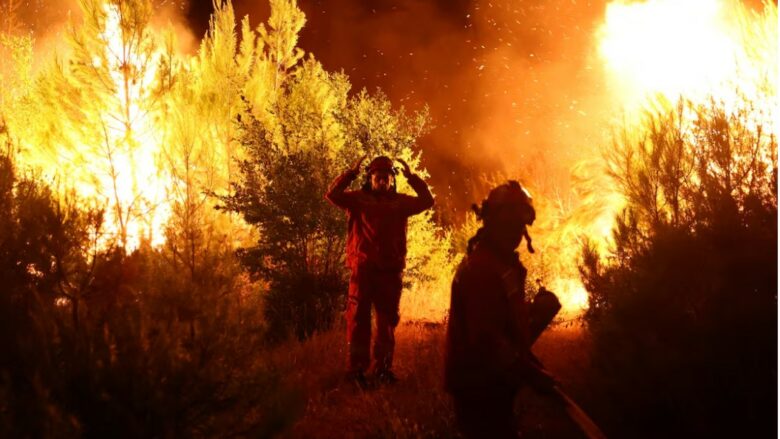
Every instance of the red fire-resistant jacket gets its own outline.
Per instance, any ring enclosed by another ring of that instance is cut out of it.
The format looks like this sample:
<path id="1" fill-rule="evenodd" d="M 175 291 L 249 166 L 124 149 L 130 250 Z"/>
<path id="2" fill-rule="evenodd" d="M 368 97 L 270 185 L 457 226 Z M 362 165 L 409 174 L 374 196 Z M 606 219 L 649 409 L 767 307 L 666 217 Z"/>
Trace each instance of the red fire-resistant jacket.
<path id="1" fill-rule="evenodd" d="M 451 301 L 448 323 L 445 357 L 445 388 L 452 393 L 477 390 L 487 391 L 519 385 L 523 378 L 519 375 L 527 367 L 528 314 L 524 294 L 526 271 L 515 254 L 500 256 L 485 244 L 479 243 L 464 259 L 458 268 L 452 284 Z"/>
<path id="2" fill-rule="evenodd" d="M 334 205 L 346 210 L 348 214 L 347 265 L 352 269 L 364 266 L 390 271 L 401 271 L 405 267 L 407 218 L 433 206 L 434 200 L 424 181 L 414 174 L 408 180 L 410 185 L 416 193 L 416 197 L 404 194 L 393 193 L 381 194 L 361 190 L 353 191 L 345 191 L 357 175 L 349 170 L 335 179 L 325 196 Z"/>

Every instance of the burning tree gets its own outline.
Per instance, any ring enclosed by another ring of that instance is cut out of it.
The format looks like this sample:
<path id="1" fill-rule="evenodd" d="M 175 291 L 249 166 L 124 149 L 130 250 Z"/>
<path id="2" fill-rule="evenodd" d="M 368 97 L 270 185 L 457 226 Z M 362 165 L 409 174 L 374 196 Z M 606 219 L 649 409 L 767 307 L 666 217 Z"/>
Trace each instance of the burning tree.
<path id="1" fill-rule="evenodd" d="M 251 233 L 236 218 L 212 211 L 216 200 L 205 194 L 226 192 L 231 182 L 243 177 L 235 167 L 248 151 L 238 140 L 244 131 L 235 118 L 250 108 L 243 121 L 255 118 L 267 133 L 273 145 L 286 145 L 281 151 L 309 150 L 319 143 L 331 164 L 322 169 L 335 176 L 346 159 L 363 151 L 399 155 L 417 167 L 420 159 L 412 154 L 412 146 L 424 129 L 424 114 L 407 117 L 393 111 L 385 96 L 364 94 L 350 98 L 347 76 L 325 72 L 313 59 L 305 61 L 296 39 L 306 19 L 294 3 L 274 0 L 268 23 L 253 31 L 246 17 L 237 29 L 233 7 L 218 2 L 208 31 L 195 58 L 176 54 L 174 32 L 155 33 L 148 23 L 153 10 L 147 0 L 114 1 L 86 0 L 82 2 L 84 22 L 69 28 L 71 52 L 38 74 L 30 90 L 19 98 L 27 112 L 10 110 L 9 128 L 20 140 L 18 146 L 23 163 L 55 173 L 65 187 L 73 187 L 82 198 L 106 209 L 102 241 L 131 251 L 146 242 L 165 251 L 168 259 L 196 278 L 232 247 L 246 246 Z M 451 265 L 443 232 L 432 223 L 430 213 L 413 220 L 409 234 L 411 291 L 404 299 L 406 314 L 415 318 L 442 318 L 447 305 L 446 286 L 439 267 Z M 435 300 L 408 300 L 434 294 Z M 338 265 L 328 262 L 329 271 Z"/>
<path id="2" fill-rule="evenodd" d="M 150 3 L 142 0 L 109 2 L 94 0 L 85 0 L 81 4 L 85 19 L 81 26 L 72 25 L 69 34 L 72 51 L 65 62 L 56 62 L 37 78 L 35 89 L 25 102 L 38 113 L 32 124 L 15 127 L 25 140 L 22 148 L 27 162 L 40 166 L 58 162 L 60 175 L 68 175 L 68 184 L 75 184 L 82 195 L 110 201 L 107 216 L 110 227 L 116 232 L 113 238 L 123 246 L 136 247 L 142 239 L 154 240 L 153 228 L 162 223 L 155 211 L 163 199 L 156 167 L 157 139 L 152 120 L 162 92 L 156 77 L 158 60 L 155 54 L 155 42 L 147 25 L 152 12 Z"/>
<path id="3" fill-rule="evenodd" d="M 29 35 L 20 35 L 18 31 L 19 25 L 16 12 L 20 3 L 11 1 L 7 3 L 3 12 L 3 28 L 0 32 L 0 83 L 4 84 L 0 92 L 0 140 L 4 140 L 5 154 L 12 158 L 18 140 L 11 135 L 9 127 L 9 118 L 31 116 L 29 110 L 23 103 L 23 98 L 30 90 L 31 85 L 33 52 L 33 38 Z"/>
<path id="4" fill-rule="evenodd" d="M 148 27 L 149 4 L 132 0 L 112 2 L 83 1 L 85 22 L 70 29 L 72 52 L 34 77 L 29 86 L 20 82 L 0 103 L 9 123 L 0 134 L 19 157 L 16 167 L 4 155 L 0 161 L 0 206 L 2 221 L 0 267 L 8 284 L 0 296 L 8 356 L 0 364 L 0 394 L 13 408 L 0 422 L 0 434 L 11 436 L 46 436 L 54 433 L 108 435 L 120 425 L 134 436 L 244 434 L 268 436 L 284 425 L 277 422 L 289 407 L 265 408 L 269 400 L 295 402 L 293 397 L 274 395 L 278 388 L 257 357 L 262 327 L 256 289 L 247 282 L 233 254 L 235 244 L 243 239 L 233 219 L 211 209 L 215 201 L 203 193 L 227 187 L 234 150 L 233 128 L 243 93 L 264 82 L 256 78 L 270 70 L 247 71 L 255 52 L 238 52 L 223 38 L 234 38 L 234 18 L 229 4 L 218 10 L 215 30 L 205 39 L 197 61 L 176 55 L 171 32 L 158 40 Z M 34 166 L 59 179 L 49 188 L 37 174 L 27 175 L 24 166 Z M 12 72 L 22 79 L 30 64 L 20 55 Z"/>
<path id="5" fill-rule="evenodd" d="M 618 1 L 608 6 L 600 49 L 606 66 L 624 93 L 629 122 L 615 134 L 607 153 L 606 167 L 611 182 L 626 204 L 616 215 L 611 244 L 596 249 L 592 243 L 585 245 L 579 270 L 591 299 L 586 317 L 594 339 L 593 368 L 589 370 L 592 386 L 620 403 L 601 402 L 602 415 L 613 422 L 615 435 L 655 437 L 670 434 L 685 436 L 727 435 L 754 436 L 775 434 L 777 372 L 777 114 L 777 5 L 766 1 L 757 13 L 740 2 L 714 1 L 685 6 L 659 1 L 627 4 Z M 662 36 L 653 30 L 665 26 Z M 646 95 L 658 97 L 647 103 Z"/>

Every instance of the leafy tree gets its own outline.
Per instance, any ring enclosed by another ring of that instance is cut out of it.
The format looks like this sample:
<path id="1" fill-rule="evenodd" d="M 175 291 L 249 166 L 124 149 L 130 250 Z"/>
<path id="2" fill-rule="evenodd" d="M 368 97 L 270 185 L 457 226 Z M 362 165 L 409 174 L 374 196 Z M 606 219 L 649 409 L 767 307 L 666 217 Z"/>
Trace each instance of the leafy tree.
<path id="1" fill-rule="evenodd" d="M 245 159 L 239 162 L 239 177 L 232 194 L 222 197 L 225 210 L 239 213 L 260 232 L 260 240 L 240 252 L 244 264 L 257 276 L 269 282 L 265 298 L 265 310 L 271 336 L 278 338 L 291 333 L 303 338 L 330 325 L 346 291 L 346 273 L 343 259 L 346 227 L 343 214 L 324 201 L 323 196 L 332 180 L 359 156 L 383 154 L 405 158 L 415 167 L 419 167 L 419 157 L 412 153 L 412 147 L 425 129 L 427 112 L 410 115 L 395 109 L 381 92 L 373 95 L 363 91 L 349 97 L 349 81 L 344 74 L 326 72 L 313 57 L 305 59 L 296 45 L 297 35 L 303 24 L 303 16 L 293 1 L 274 1 L 268 28 L 261 27 L 255 48 L 254 76 L 245 89 L 246 110 L 238 117 L 239 137 Z M 441 267 L 451 265 L 444 234 L 432 223 L 430 212 L 411 221 L 409 237 L 409 285 L 412 296 L 426 296 L 434 286 L 440 290 Z M 399 179 L 399 190 L 409 192 L 405 182 Z M 427 310 L 419 310 L 417 314 L 433 315 Z M 242 54 L 251 49 L 245 45 Z"/>

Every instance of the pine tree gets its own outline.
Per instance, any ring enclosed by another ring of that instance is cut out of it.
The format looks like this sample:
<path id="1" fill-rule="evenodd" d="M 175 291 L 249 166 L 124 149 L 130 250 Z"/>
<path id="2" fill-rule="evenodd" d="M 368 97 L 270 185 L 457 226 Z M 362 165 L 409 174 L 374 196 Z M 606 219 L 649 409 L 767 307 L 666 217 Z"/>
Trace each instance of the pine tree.
<path id="1" fill-rule="evenodd" d="M 634 401 L 630 407 L 609 407 L 630 425 L 649 425 L 648 407 L 668 406 L 669 416 L 682 420 L 677 428 L 686 434 L 764 432 L 775 426 L 759 420 L 773 417 L 776 394 L 765 383 L 776 378 L 776 363 L 766 360 L 766 352 L 777 347 L 777 142 L 774 134 L 755 122 L 761 110 L 748 101 L 731 108 L 718 101 L 703 104 L 682 102 L 676 108 L 663 107 L 648 114 L 632 134 L 616 138 L 610 158 L 612 181 L 626 199 L 626 208 L 615 218 L 614 243 L 606 255 L 589 246 L 584 249 L 580 271 L 590 295 L 590 307 L 586 315 L 594 342 L 594 359 L 601 369 L 594 373 L 595 384 L 618 396 L 615 400 Z M 712 394 L 731 395 L 725 399 L 707 399 Z M 655 436 L 658 430 L 649 430 L 646 434 Z"/>
<path id="2" fill-rule="evenodd" d="M 147 27 L 152 10 L 148 0 L 82 0 L 81 5 L 85 21 L 78 26 L 72 23 L 69 31 L 71 54 L 64 60 L 58 61 L 40 76 L 30 103 L 41 113 L 31 129 L 28 138 L 32 149 L 28 158 L 32 164 L 57 163 L 60 175 L 75 179 L 81 193 L 109 201 L 110 207 L 107 212 L 110 224 L 116 231 L 115 239 L 124 247 L 132 241 L 150 238 L 156 205 L 161 202 L 155 169 L 157 147 L 152 117 L 158 106 L 160 89 L 156 86 L 156 68 L 155 43 Z M 131 229 L 131 224 L 145 223 L 145 230 Z"/>

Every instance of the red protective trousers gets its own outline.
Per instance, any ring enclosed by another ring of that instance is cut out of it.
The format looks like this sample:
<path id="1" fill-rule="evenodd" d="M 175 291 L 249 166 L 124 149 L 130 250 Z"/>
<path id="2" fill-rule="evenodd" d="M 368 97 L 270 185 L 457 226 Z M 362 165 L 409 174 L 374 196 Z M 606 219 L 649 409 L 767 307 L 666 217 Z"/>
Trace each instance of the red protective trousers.
<path id="1" fill-rule="evenodd" d="M 402 287 L 402 273 L 398 271 L 384 271 L 366 267 L 354 267 L 350 280 L 346 317 L 347 323 L 348 367 L 351 372 L 364 372 L 368 369 L 370 361 L 370 347 L 372 327 L 371 314 L 372 306 L 375 312 L 376 328 L 373 343 L 373 372 L 380 374 L 392 369 L 394 345 L 395 345 L 394 332 L 399 320 L 399 304 Z"/>

